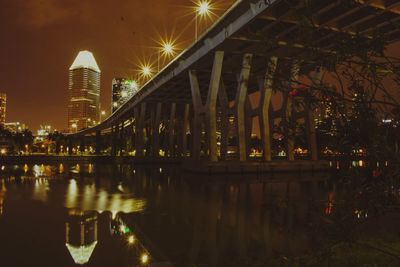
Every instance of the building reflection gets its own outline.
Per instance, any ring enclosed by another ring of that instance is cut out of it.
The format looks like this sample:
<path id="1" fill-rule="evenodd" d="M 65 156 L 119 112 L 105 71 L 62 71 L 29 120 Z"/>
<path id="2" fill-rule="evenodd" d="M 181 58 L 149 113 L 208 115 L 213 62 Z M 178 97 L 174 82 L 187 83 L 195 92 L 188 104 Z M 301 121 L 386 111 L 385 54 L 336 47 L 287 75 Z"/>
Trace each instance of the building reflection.
<path id="1" fill-rule="evenodd" d="M 7 189 L 6 191 L 5 181 L 3 180 L 1 180 L 0 193 L 0 218 L 3 215 L 4 211 L 4 200 L 5 196 Z"/>
<path id="2" fill-rule="evenodd" d="M 70 179 L 67 187 L 65 199 L 65 206 L 68 208 L 79 208 L 83 210 L 95 210 L 99 212 L 108 211 L 112 213 L 114 219 L 118 212 L 130 213 L 144 211 L 146 204 L 146 200 L 139 198 L 135 198 L 132 193 L 125 193 L 120 190 L 111 193 L 103 189 L 98 189 L 95 183 L 87 184 L 81 183 L 74 179 Z M 118 184 L 117 188 L 121 188 L 123 186 Z"/>
<path id="3" fill-rule="evenodd" d="M 75 263 L 81 265 L 88 263 L 93 252 L 98 242 L 97 233 L 98 222 L 97 219 L 97 213 L 93 211 L 87 211 L 83 212 L 75 210 L 71 210 L 68 214 L 66 225 L 65 238 L 66 246 L 72 257 Z"/>

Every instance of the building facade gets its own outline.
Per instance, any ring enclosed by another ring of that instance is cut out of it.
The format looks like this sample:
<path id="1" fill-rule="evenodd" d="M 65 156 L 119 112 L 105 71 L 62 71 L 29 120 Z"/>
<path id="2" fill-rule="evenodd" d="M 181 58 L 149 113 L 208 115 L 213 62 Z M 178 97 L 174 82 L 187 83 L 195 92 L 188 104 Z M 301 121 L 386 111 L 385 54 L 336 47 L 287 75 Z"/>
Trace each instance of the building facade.
<path id="1" fill-rule="evenodd" d="M 6 94 L 2 93 L 0 93 L 0 125 L 4 125 L 6 121 L 6 105 L 7 99 Z"/>
<path id="2" fill-rule="evenodd" d="M 69 93 L 68 116 L 68 126 L 69 132 L 76 132 L 80 130 L 94 126 L 100 121 L 100 78 L 101 72 L 92 53 L 88 51 L 81 51 L 76 58 L 69 70 Z"/>
<path id="3" fill-rule="evenodd" d="M 127 101 L 135 94 L 138 92 L 138 85 L 136 81 L 123 78 L 114 78 L 112 82 L 112 95 L 111 112 L 113 113 Z"/>

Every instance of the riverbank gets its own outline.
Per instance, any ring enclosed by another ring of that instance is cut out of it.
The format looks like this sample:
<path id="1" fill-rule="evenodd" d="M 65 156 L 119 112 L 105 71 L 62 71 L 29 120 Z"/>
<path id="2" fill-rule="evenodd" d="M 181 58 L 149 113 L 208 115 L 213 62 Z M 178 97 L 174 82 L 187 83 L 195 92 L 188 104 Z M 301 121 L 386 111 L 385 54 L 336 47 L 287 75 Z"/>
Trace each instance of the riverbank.
<path id="1" fill-rule="evenodd" d="M 184 171 L 202 174 L 234 174 L 257 173 L 301 172 L 319 172 L 329 170 L 330 166 L 329 161 L 311 161 L 307 160 L 285 161 L 281 160 L 268 162 L 256 161 L 241 162 L 237 161 L 223 161 L 219 162 L 199 161 L 188 159 L 176 159 L 156 157 L 157 158 L 124 156 L 88 155 L 83 156 L 55 155 L 29 155 L 25 156 L 4 156 L 0 157 L 0 164 L 57 164 L 61 163 L 80 164 L 121 164 L 162 165 L 166 164 L 173 165 L 181 165 Z"/>

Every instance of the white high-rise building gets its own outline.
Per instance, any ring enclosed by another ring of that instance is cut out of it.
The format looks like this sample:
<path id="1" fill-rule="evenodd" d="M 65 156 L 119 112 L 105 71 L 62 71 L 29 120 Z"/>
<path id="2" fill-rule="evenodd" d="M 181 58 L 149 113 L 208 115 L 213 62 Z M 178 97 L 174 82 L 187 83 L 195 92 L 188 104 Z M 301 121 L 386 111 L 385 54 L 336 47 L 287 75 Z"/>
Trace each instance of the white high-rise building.
<path id="1" fill-rule="evenodd" d="M 88 51 L 80 51 L 69 70 L 69 93 L 68 116 L 68 127 L 70 132 L 76 132 L 80 130 L 94 126 L 99 122 L 100 112 L 100 76 L 101 72 L 92 53 Z"/>

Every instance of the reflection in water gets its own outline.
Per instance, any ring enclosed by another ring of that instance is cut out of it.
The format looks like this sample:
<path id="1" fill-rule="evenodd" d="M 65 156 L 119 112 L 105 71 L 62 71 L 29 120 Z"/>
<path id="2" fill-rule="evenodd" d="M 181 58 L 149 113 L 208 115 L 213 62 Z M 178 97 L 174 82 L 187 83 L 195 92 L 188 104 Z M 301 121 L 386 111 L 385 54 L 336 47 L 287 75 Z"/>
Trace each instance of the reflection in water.
<path id="1" fill-rule="evenodd" d="M 65 206 L 68 208 L 72 208 L 76 207 L 76 201 L 78 196 L 78 192 L 77 183 L 75 179 L 70 179 L 69 182 L 67 189 L 66 197 L 66 201 Z"/>
<path id="2" fill-rule="evenodd" d="M 7 211 L 11 195 L 23 195 L 24 202 L 15 201 L 15 206 L 23 209 L 26 203 L 30 203 L 32 196 L 24 196 L 25 189 L 30 188 L 29 193 L 33 192 L 33 198 L 41 201 L 36 209 L 43 209 L 45 214 L 43 238 L 53 233 L 49 229 L 59 229 L 60 239 L 50 244 L 60 244 L 68 259 L 72 261 L 64 245 L 64 223 L 66 245 L 76 264 L 88 264 L 92 266 L 132 266 L 135 261 L 138 266 L 152 264 L 159 261 L 170 262 L 176 266 L 255 266 L 256 261 L 266 263 L 258 266 L 280 266 L 267 261 L 285 255 L 297 257 L 313 246 L 314 238 L 308 229 L 316 202 L 321 204 L 316 208 L 322 213 L 330 214 L 336 201 L 334 192 L 329 195 L 326 181 L 319 177 L 308 177 L 303 173 L 301 178 L 294 175 L 287 177 L 244 177 L 229 179 L 225 177 L 212 177 L 211 183 L 209 177 L 191 177 L 187 174 L 182 175 L 166 166 L 149 169 L 130 166 L 93 166 L 93 175 L 89 175 L 83 170 L 88 170 L 88 165 L 77 166 L 65 164 L 65 174 L 59 174 L 60 166 L 53 167 L 53 175 L 35 178 L 28 178 L 20 183 L 6 179 L 8 192 L 5 200 Z M 119 260 L 119 253 L 126 253 L 127 262 L 113 262 Z M 32 171 L 32 176 L 40 175 L 40 166 L 35 166 Z M 73 209 L 65 222 L 64 208 Z M 55 218 L 61 210 L 63 216 L 59 221 L 48 221 Z M 56 262 L 52 266 L 66 266 Z M 100 264 L 104 259 L 111 262 Z M 34 251 L 36 247 L 26 246 Z M 78 175 L 77 169 L 82 170 Z M 36 223 L 33 228 L 40 224 Z"/>
<path id="3" fill-rule="evenodd" d="M 80 164 L 76 164 L 75 169 L 72 171 L 75 173 L 80 173 Z"/>
<path id="4" fill-rule="evenodd" d="M 51 166 L 46 166 L 43 164 L 39 165 L 35 164 L 32 169 L 32 173 L 36 178 L 41 177 L 50 177 L 52 174 Z M 26 169 L 29 170 L 29 168 Z M 24 169 L 25 171 L 25 168 Z"/>
<path id="5" fill-rule="evenodd" d="M 50 190 L 49 186 L 49 182 L 47 178 L 38 178 L 35 180 L 35 184 L 33 190 L 33 199 L 45 202 L 47 202 L 48 195 L 48 191 Z"/>
<path id="6" fill-rule="evenodd" d="M 112 219 L 111 226 L 111 231 L 113 236 L 117 238 L 122 238 L 123 242 L 127 243 L 127 244 L 132 251 L 132 254 L 138 256 L 134 260 L 139 263 L 143 266 L 147 266 L 150 262 L 151 258 L 151 254 L 145 246 L 137 237 L 135 232 L 131 230 L 131 229 L 118 214 Z M 167 267 L 171 265 L 162 265 Z"/>
<path id="7" fill-rule="evenodd" d="M 61 162 L 61 164 L 59 164 L 59 172 L 60 174 L 64 173 L 64 166 Z"/>
<path id="8" fill-rule="evenodd" d="M 82 265 L 89 262 L 91 256 L 98 242 L 97 235 L 97 216 L 96 212 L 89 212 L 69 211 L 68 218 L 66 223 L 65 242 L 68 249 L 75 263 Z"/>
<path id="9" fill-rule="evenodd" d="M 25 175 L 29 170 L 29 168 L 27 164 L 25 164 L 23 168 Z"/>
<path id="10" fill-rule="evenodd" d="M 5 181 L 3 180 L 1 180 L 0 195 L 0 218 L 3 214 L 4 210 L 3 211 L 4 207 L 3 207 L 4 205 L 4 200 L 5 196 L 7 189 L 6 191 Z"/>
<path id="11" fill-rule="evenodd" d="M 144 211 L 147 202 L 143 199 L 134 198 L 131 193 L 125 193 L 117 192 L 110 194 L 106 191 L 102 189 L 97 190 L 96 185 L 94 184 L 84 184 L 80 185 L 75 179 L 71 179 L 67 188 L 65 201 L 65 206 L 68 208 L 79 208 L 83 210 L 95 210 L 99 212 L 107 211 L 111 211 L 114 219 L 118 212 L 130 213 Z"/>

